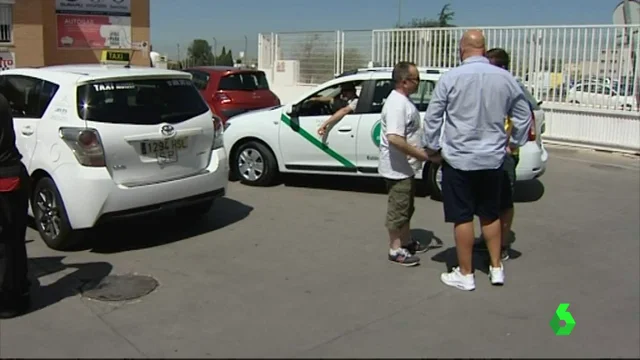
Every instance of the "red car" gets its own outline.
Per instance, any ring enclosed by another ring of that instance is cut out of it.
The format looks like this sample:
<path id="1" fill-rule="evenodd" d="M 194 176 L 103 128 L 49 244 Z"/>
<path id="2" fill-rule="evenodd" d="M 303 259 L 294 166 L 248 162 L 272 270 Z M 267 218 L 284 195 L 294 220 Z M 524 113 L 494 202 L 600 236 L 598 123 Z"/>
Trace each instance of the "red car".
<path id="1" fill-rule="evenodd" d="M 280 100 L 269 88 L 268 82 L 264 72 L 252 69 L 217 66 L 204 66 L 200 67 L 194 67 L 183 70 L 192 74 L 194 84 L 199 90 L 213 112 L 225 122 L 230 118 L 248 111 L 271 107 L 280 105 Z"/>

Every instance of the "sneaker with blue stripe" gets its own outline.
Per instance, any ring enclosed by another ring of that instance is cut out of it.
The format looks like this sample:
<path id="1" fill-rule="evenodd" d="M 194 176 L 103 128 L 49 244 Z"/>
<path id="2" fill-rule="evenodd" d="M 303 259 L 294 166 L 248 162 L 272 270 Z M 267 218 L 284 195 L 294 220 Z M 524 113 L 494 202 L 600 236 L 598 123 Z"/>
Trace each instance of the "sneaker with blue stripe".
<path id="1" fill-rule="evenodd" d="M 420 261 L 420 258 L 416 256 L 411 254 L 407 249 L 403 248 L 396 249 L 389 249 L 388 259 L 393 262 L 407 267 L 414 266 L 418 265 Z"/>

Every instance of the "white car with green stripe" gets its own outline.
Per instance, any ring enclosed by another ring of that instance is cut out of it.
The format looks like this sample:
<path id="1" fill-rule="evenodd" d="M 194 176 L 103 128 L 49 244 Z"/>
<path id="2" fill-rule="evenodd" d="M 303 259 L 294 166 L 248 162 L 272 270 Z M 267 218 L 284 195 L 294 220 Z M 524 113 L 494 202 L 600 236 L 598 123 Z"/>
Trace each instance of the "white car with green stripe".
<path id="1" fill-rule="evenodd" d="M 379 156 L 380 128 L 380 115 L 384 101 L 393 88 L 391 68 L 358 69 L 342 75 L 323 84 L 285 105 L 246 113 L 229 119 L 225 125 L 224 142 L 229 155 L 231 173 L 244 184 L 258 186 L 267 186 L 274 183 L 279 173 L 293 173 L 362 176 L 379 176 L 377 169 Z M 528 180 L 542 175 L 546 166 L 547 155 L 540 138 L 544 114 L 527 91 L 536 119 L 536 130 L 531 142 L 522 148 L 517 174 L 520 180 Z M 343 118 L 322 137 L 317 134 L 317 129 L 335 111 L 326 103 L 311 101 L 315 97 L 334 97 L 339 95 L 343 84 L 355 82 L 359 98 L 356 110 Z M 418 91 L 410 97 L 423 116 L 436 83 L 440 77 L 448 69 L 434 68 L 420 68 L 420 85 Z M 416 174 L 417 178 L 429 178 L 433 195 L 439 196 L 439 172 L 437 167 L 427 163 L 421 173 Z"/>

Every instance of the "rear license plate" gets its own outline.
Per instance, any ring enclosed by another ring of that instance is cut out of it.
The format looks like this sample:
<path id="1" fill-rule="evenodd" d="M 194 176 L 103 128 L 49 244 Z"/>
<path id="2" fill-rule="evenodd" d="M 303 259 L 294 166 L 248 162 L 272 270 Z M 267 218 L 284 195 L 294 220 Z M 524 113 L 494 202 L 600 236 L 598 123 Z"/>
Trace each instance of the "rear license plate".
<path id="1" fill-rule="evenodd" d="M 188 149 L 188 138 L 173 138 L 175 139 L 170 139 L 154 141 L 145 141 L 141 143 L 141 154 L 149 157 L 153 157 L 157 159 L 158 164 L 166 164 L 178 162 L 178 153 L 179 151 Z"/>

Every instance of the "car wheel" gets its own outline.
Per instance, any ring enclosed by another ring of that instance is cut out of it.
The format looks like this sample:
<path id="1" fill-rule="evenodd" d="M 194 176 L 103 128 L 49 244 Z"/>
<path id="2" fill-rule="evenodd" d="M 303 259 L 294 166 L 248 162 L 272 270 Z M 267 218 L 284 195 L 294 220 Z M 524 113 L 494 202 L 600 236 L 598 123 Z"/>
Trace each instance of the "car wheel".
<path id="1" fill-rule="evenodd" d="M 79 233 L 73 230 L 70 224 L 64 204 L 60 194 L 53 180 L 47 176 L 39 180 L 35 185 L 31 202 L 32 210 L 34 217 L 36 227 L 41 237 L 48 247 L 55 250 L 68 250 L 77 245 L 80 239 Z"/>
<path id="2" fill-rule="evenodd" d="M 428 176 L 429 186 L 432 199 L 440 201 L 442 200 L 442 167 L 438 164 L 431 163 L 429 167 Z"/>
<path id="3" fill-rule="evenodd" d="M 235 174 L 243 184 L 254 186 L 268 186 L 273 184 L 278 174 L 277 162 L 272 152 L 264 145 L 254 141 L 250 141 L 240 146 L 234 154 L 232 168 Z"/>
<path id="4" fill-rule="evenodd" d="M 190 205 L 180 208 L 176 209 L 176 214 L 181 217 L 188 219 L 196 219 L 201 217 L 207 214 L 211 210 L 214 200 L 209 200 L 207 201 L 198 203 Z"/>

